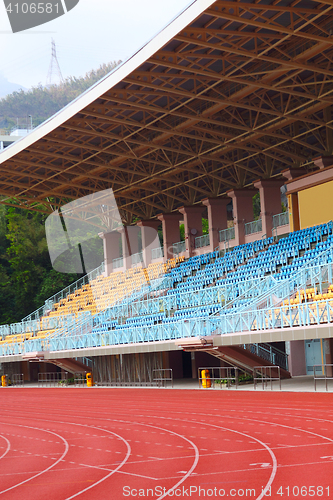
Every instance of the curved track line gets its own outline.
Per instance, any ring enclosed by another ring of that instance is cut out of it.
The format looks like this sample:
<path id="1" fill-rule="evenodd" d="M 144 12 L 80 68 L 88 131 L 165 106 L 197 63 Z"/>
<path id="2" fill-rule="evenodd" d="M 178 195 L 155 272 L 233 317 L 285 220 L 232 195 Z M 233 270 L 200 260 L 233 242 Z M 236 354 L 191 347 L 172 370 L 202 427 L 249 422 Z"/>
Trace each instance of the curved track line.
<path id="1" fill-rule="evenodd" d="M 25 480 L 0 492 L 0 495 L 13 489 L 23 484 L 28 482 L 46 472 L 51 469 L 61 461 L 66 455 L 68 451 L 69 447 L 68 442 L 60 435 L 54 432 L 34 427 L 12 423 L 8 424 L 9 423 L 5 423 L 5 425 L 11 425 L 40 431 L 47 432 L 56 436 L 62 440 L 65 444 L 65 450 L 59 459 L 50 466 L 44 470 Z"/>
<path id="2" fill-rule="evenodd" d="M 171 488 L 164 494 L 155 500 L 162 500 L 165 496 L 171 492 L 186 480 L 187 478 L 193 471 L 197 465 L 199 460 L 199 451 L 196 445 L 192 441 L 181 435 L 173 431 L 160 427 L 142 423 L 117 419 L 107 419 L 103 418 L 102 421 L 117 422 L 122 422 L 133 425 L 134 424 L 153 428 L 161 430 L 175 435 L 187 441 L 191 445 L 194 450 L 195 454 L 195 458 L 193 464 L 189 470 L 178 483 Z M 55 421 L 48 419 L 43 419 L 43 422 L 58 423 L 69 425 L 73 425 L 83 427 L 93 428 L 102 431 L 110 433 L 116 435 L 120 438 L 127 443 L 121 436 L 114 433 L 105 429 L 93 426 L 71 422 L 59 421 Z M 117 472 L 119 468 L 123 466 L 126 461 L 128 460 L 129 456 L 126 456 L 126 460 L 121 463 L 118 467 L 109 474 L 97 482 L 73 496 L 67 498 L 64 500 L 70 500 L 83 492 L 88 490 L 106 479 L 116 472 Z M 78 418 L 82 418 L 79 415 Z M 155 418 L 161 418 L 160 416 Z M 101 418 L 97 416 L 96 418 Z"/>
<path id="3" fill-rule="evenodd" d="M 191 467 L 183 477 L 171 488 L 165 493 L 161 496 L 155 500 L 161 500 L 175 490 L 179 485 L 183 483 L 196 467 L 198 463 L 200 454 L 198 449 L 196 445 L 190 440 L 184 436 L 168 429 L 161 427 L 143 423 L 130 421 L 115 419 L 107 419 L 108 421 L 115 422 L 120 422 L 132 425 L 139 425 L 165 431 L 187 441 L 191 445 L 194 450 L 195 454 L 195 458 L 193 463 Z"/>
<path id="4" fill-rule="evenodd" d="M 5 452 L 0 456 L 0 459 L 4 458 L 7 453 L 9 452 L 11 445 L 9 440 L 2 435 L 0 435 L 0 437 L 4 439 L 7 443 L 7 448 Z"/>
<path id="5" fill-rule="evenodd" d="M 263 446 L 268 451 L 271 456 L 273 463 L 271 475 L 265 487 L 260 495 L 255 500 L 261 500 L 265 494 L 269 489 L 275 477 L 277 470 L 277 460 L 274 453 L 270 447 L 261 441 L 257 438 L 239 431 L 216 425 L 205 422 L 189 420 L 182 420 L 182 422 L 185 422 L 198 424 L 202 424 L 219 429 L 227 430 L 254 440 Z M 160 418 L 165 418 L 163 417 L 157 417 Z M 170 419 L 173 420 L 175 419 Z"/>
<path id="6" fill-rule="evenodd" d="M 164 494 L 155 500 L 161 500 L 168 495 L 181 484 L 182 484 L 193 471 L 197 465 L 199 458 L 199 451 L 195 444 L 184 436 L 181 435 L 173 431 L 160 427 L 142 423 L 122 420 L 112 419 L 102 419 L 114 422 L 121 422 L 133 425 L 133 424 L 147 427 L 151 427 L 156 429 L 165 431 L 175 435 L 185 440 L 190 443 L 193 448 L 195 452 L 195 459 L 192 466 L 189 470 L 178 483 L 177 483 Z M 125 442 L 129 449 L 129 452 L 121 464 L 109 474 L 97 482 L 85 489 L 72 496 L 65 499 L 66 500 L 70 500 L 74 498 L 78 495 L 86 491 L 100 483 L 118 471 L 125 463 L 128 459 L 131 452 L 131 449 L 126 440 L 121 436 L 111 431 L 108 431 L 105 429 L 93 426 L 87 426 L 83 424 L 71 423 L 69 424 L 74 425 L 92 428 L 113 434 L 113 435 L 117 436 Z"/>
<path id="7" fill-rule="evenodd" d="M 333 439 L 317 433 L 304 429 L 302 429 L 298 427 L 289 426 L 285 424 L 282 424 L 274 422 L 270 422 L 265 420 L 261 420 L 252 418 L 238 417 L 234 415 L 228 418 L 230 418 L 240 420 L 244 420 L 248 421 L 250 420 L 259 423 L 270 425 L 277 426 L 289 429 L 293 429 L 291 430 L 296 431 L 307 433 L 332 442 L 333 442 Z M 301 418 L 307 418 L 307 419 L 311 418 L 311 419 L 316 421 L 320 421 L 322 419 L 317 419 L 314 417 L 298 417 Z M 331 421 L 326 421 L 331 423 L 333 422 Z M 207 425 L 211 425 L 212 424 L 208 424 L 204 423 Z M 212 416 L 214 415 L 209 415 Z M 257 438 L 252 438 L 255 439 Z"/>
<path id="8" fill-rule="evenodd" d="M 127 461 L 131 454 L 131 448 L 127 440 L 126 440 L 121 436 L 111 431 L 106 430 L 98 427 L 92 426 L 87 426 L 83 424 L 73 423 L 70 424 L 80 426 L 92 428 L 98 430 L 112 434 L 116 436 L 122 440 L 125 444 L 127 448 L 127 452 L 125 457 L 121 463 L 112 472 L 88 487 L 65 499 L 66 500 L 70 500 L 78 496 L 94 487 L 102 482 L 111 476 L 119 470 Z"/>

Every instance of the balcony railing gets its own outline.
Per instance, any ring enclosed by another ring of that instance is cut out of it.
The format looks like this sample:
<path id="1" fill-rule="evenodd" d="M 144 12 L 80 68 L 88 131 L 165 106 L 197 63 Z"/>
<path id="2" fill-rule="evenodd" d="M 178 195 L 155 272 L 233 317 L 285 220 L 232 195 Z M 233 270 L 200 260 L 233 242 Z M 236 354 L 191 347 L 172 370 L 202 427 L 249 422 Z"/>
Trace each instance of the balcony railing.
<path id="1" fill-rule="evenodd" d="M 245 223 L 245 235 L 249 235 L 255 233 L 262 232 L 262 221 L 263 220 L 259 219 L 258 220 L 247 223 Z"/>
<path id="2" fill-rule="evenodd" d="M 172 246 L 174 256 L 175 254 L 177 255 L 185 251 L 186 247 L 186 245 L 185 241 L 181 241 L 181 242 L 174 243 Z"/>
<path id="3" fill-rule="evenodd" d="M 289 214 L 288 212 L 284 212 L 276 215 L 273 215 L 273 228 L 276 228 L 284 225 L 288 225 L 289 223 Z"/>
<path id="4" fill-rule="evenodd" d="M 164 248 L 162 247 L 158 247 L 153 249 L 152 250 L 152 260 L 158 259 L 159 258 L 163 258 L 164 256 Z"/>
<path id="5" fill-rule="evenodd" d="M 235 239 L 235 228 L 233 227 L 225 229 L 219 231 L 219 241 L 222 242 L 228 241 L 232 239 Z"/>
<path id="6" fill-rule="evenodd" d="M 113 261 L 113 269 L 119 268 L 123 267 L 124 263 L 123 265 L 123 257 L 119 257 L 121 258 L 113 259 L 112 263 Z"/>
<path id="7" fill-rule="evenodd" d="M 131 259 L 132 265 L 135 265 L 140 263 L 143 262 L 143 256 L 142 252 L 140 252 L 138 253 L 132 254 Z"/>
<path id="8" fill-rule="evenodd" d="M 195 238 L 195 248 L 200 248 L 204 247 L 209 246 L 210 242 L 209 234 L 207 234 Z"/>

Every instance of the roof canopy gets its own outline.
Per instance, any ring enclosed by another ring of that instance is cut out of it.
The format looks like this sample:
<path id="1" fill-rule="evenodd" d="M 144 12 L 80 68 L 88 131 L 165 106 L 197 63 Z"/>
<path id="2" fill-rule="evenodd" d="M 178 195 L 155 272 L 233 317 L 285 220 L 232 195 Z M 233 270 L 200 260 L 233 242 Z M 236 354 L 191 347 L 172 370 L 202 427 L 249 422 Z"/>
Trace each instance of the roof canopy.
<path id="1" fill-rule="evenodd" d="M 103 189 L 112 188 L 124 221 L 130 224 L 134 217 L 149 219 L 162 212 L 170 212 L 183 205 L 199 203 L 203 198 L 221 196 L 228 190 L 247 186 L 257 179 L 279 176 L 282 170 L 290 167 L 302 169 L 300 175 L 313 168 L 312 157 L 332 153 L 333 55 L 333 0 L 286 0 L 224 1 L 196 0 L 160 33 L 132 57 L 71 104 L 0 155 L 0 193 L 4 203 L 50 211 L 70 201 Z"/>

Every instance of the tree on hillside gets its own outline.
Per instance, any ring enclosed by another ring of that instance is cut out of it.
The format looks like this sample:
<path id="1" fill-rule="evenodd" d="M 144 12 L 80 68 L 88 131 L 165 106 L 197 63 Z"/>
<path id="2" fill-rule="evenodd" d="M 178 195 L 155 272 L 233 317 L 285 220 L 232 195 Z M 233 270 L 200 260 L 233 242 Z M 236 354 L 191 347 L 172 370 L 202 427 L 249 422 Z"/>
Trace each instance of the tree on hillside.
<path id="1" fill-rule="evenodd" d="M 49 256 L 45 232 L 45 221 L 46 215 L 40 213 L 0 206 L 0 324 L 4 324 L 18 321 L 43 305 L 45 300 L 78 279 L 80 275 L 58 273 L 52 267 Z"/>
<path id="2" fill-rule="evenodd" d="M 60 110 L 97 82 L 115 68 L 121 61 L 101 65 L 97 70 L 91 70 L 83 77 L 70 77 L 66 79 L 64 83 L 45 87 L 41 85 L 33 87 L 27 91 L 21 90 L 12 93 L 4 98 L 0 99 L 0 128 L 4 128 L 9 130 L 15 126 L 18 120 L 19 124 L 28 124 L 28 115 L 32 116 L 33 126 L 37 126 Z"/>

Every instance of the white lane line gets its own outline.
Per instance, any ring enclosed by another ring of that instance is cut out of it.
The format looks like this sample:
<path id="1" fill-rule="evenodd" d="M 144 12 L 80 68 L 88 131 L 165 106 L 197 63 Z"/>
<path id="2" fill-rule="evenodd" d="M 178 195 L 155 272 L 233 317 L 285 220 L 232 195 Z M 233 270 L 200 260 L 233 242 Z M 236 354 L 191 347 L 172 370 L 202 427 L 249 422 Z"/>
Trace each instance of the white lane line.
<path id="1" fill-rule="evenodd" d="M 271 474 L 269 479 L 262 491 L 260 495 L 255 499 L 257 500 L 261 500 L 266 494 L 268 492 L 271 485 L 275 477 L 277 470 L 277 460 L 275 455 L 270 447 L 265 443 L 254 437 L 242 432 L 211 424 L 206 423 L 206 425 L 219 429 L 222 429 L 227 430 L 240 435 L 253 439 L 263 446 L 268 452 L 270 454 L 273 463 L 272 468 Z"/>
<path id="2" fill-rule="evenodd" d="M 171 496 L 170 494 L 192 474 L 198 463 L 200 454 L 198 449 L 196 445 L 190 440 L 184 436 L 173 431 L 157 426 L 149 424 L 137 422 L 130 422 L 132 426 L 139 425 L 167 432 L 167 433 L 172 434 L 186 441 L 190 444 L 194 451 L 195 455 L 194 460 L 192 465 L 185 475 L 172 487 L 159 497 L 155 500 L 161 500 L 167 496 Z M 116 419 L 108 419 L 114 422 L 119 422 L 128 424 L 129 422 L 124 420 Z M 147 431 L 141 431 L 144 432 L 149 432 Z M 65 500 L 70 500 L 69 498 Z"/>
<path id="3" fill-rule="evenodd" d="M 88 487 L 71 496 L 66 498 L 65 500 L 70 500 L 78 496 L 96 486 L 101 483 L 114 474 L 119 471 L 119 470 L 128 460 L 131 454 L 131 448 L 127 441 L 121 436 L 111 431 L 106 430 L 95 426 L 89 426 L 90 428 L 104 432 L 106 432 L 115 436 L 125 444 L 127 448 L 127 452 L 124 458 L 120 464 L 113 470 L 108 474 Z M 71 425 L 74 425 L 86 427 L 84 424 L 71 423 Z"/>
<path id="4" fill-rule="evenodd" d="M 119 470 L 117 472 L 121 474 L 123 474 L 138 477 L 157 481 L 158 479 L 159 478 L 151 477 L 147 476 Z M 81 464 L 81 463 L 77 465 L 79 465 L 84 467 L 107 471 L 111 472 L 115 472 L 115 469 L 106 468 L 102 466 L 96 466 L 85 464 Z"/>
<path id="5" fill-rule="evenodd" d="M 7 445 L 7 447 L 5 451 L 0 457 L 1 460 L 9 451 L 11 446 L 10 444 L 10 441 L 6 438 L 4 436 L 0 435 L 1 439 L 2 438 L 6 441 Z"/>
<path id="6" fill-rule="evenodd" d="M 69 446 L 67 441 L 60 435 L 52 431 L 46 431 L 43 429 L 38 428 L 14 423 L 6 424 L 2 422 L 1 424 L 4 425 L 18 426 L 18 427 L 36 430 L 40 432 L 40 431 L 47 432 L 56 436 L 62 440 L 65 445 L 65 450 L 58 460 L 52 464 L 52 465 L 35 475 L 23 481 L 4 490 L 0 491 L 0 495 L 11 490 L 20 486 L 48 471 L 60 462 L 66 455 L 69 449 Z"/>

